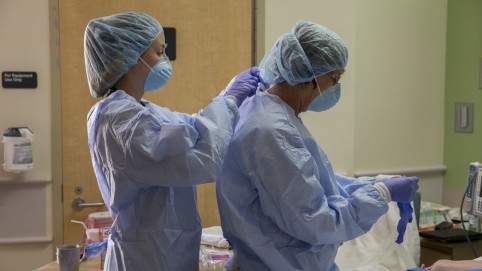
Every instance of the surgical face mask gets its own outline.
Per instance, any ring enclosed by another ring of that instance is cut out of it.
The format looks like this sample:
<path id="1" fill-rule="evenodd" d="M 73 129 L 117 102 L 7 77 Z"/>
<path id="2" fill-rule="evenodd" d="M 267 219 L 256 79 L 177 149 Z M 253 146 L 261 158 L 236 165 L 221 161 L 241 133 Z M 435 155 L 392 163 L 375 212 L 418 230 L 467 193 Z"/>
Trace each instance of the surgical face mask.
<path id="1" fill-rule="evenodd" d="M 323 92 L 321 92 L 318 84 L 317 83 L 318 90 L 320 94 L 312 102 L 309 106 L 308 109 L 309 111 L 320 112 L 325 111 L 330 109 L 335 105 L 336 105 L 339 100 L 341 95 L 341 90 L 340 92 L 341 87 L 340 83 L 335 83 L 334 85 L 327 89 Z"/>
<path id="2" fill-rule="evenodd" d="M 144 91 L 149 91 L 158 90 L 166 84 L 170 78 L 172 73 L 172 68 L 168 57 L 163 57 L 151 68 L 141 57 L 140 59 L 150 70 L 150 71 L 146 79 L 144 87 Z"/>

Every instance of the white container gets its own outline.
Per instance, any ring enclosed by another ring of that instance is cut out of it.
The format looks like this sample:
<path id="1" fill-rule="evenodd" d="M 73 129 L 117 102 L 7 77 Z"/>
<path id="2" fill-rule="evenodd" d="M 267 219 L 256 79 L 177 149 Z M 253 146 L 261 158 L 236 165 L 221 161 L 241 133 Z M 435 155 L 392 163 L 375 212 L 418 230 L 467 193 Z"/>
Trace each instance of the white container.
<path id="1" fill-rule="evenodd" d="M 95 242 L 101 242 L 101 236 L 102 234 L 99 228 L 89 228 L 91 229 L 86 229 L 86 243 L 89 244 Z"/>
<path id="2" fill-rule="evenodd" d="M 4 153 L 4 164 L 2 165 L 5 171 L 18 173 L 29 170 L 33 169 L 33 150 L 32 145 L 34 137 L 32 132 L 28 128 L 24 127 L 11 127 L 5 131 L 3 135 Z"/>

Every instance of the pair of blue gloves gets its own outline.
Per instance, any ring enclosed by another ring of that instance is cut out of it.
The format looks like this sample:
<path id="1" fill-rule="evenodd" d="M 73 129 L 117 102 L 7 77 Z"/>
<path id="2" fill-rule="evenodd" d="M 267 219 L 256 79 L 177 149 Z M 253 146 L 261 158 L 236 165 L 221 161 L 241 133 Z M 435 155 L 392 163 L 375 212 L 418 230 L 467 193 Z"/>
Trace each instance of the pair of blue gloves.
<path id="1" fill-rule="evenodd" d="M 387 187 L 390 192 L 391 200 L 396 202 L 400 212 L 400 219 L 397 226 L 398 237 L 395 242 L 399 244 L 403 242 L 403 237 L 406 230 L 407 224 L 413 222 L 413 209 L 410 204 L 412 200 L 413 201 L 415 194 L 419 187 L 418 184 L 419 179 L 416 177 L 400 177 L 396 178 L 392 178 L 388 179 L 383 182 Z"/>
<path id="2" fill-rule="evenodd" d="M 248 96 L 249 97 L 255 94 L 259 84 L 262 84 L 265 89 L 270 86 L 265 82 L 263 80 L 260 75 L 260 71 L 257 67 L 253 67 L 246 70 L 235 76 L 232 80 L 228 85 L 225 90 L 224 96 L 231 96 L 235 98 L 238 108 Z"/>

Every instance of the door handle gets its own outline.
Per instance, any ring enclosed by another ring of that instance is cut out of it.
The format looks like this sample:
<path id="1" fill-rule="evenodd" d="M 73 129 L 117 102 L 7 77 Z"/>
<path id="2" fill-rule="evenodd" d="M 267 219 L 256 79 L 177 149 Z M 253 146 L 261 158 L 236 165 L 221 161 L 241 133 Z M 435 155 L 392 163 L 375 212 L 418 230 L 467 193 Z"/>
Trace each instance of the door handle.
<path id="1" fill-rule="evenodd" d="M 106 205 L 102 202 L 96 203 L 85 203 L 85 201 L 84 199 L 79 197 L 80 198 L 75 198 L 72 202 L 72 206 L 74 209 L 79 211 L 82 210 L 87 207 L 99 207 L 104 206 Z"/>

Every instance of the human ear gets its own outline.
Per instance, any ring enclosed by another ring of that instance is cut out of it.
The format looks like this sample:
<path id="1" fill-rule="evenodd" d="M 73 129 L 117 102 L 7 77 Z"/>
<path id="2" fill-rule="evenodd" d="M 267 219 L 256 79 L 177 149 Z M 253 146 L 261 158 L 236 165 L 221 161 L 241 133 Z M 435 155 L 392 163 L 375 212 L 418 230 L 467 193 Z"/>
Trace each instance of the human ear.
<path id="1" fill-rule="evenodd" d="M 318 88 L 317 87 L 318 81 L 317 83 L 316 78 L 312 79 L 312 81 L 310 82 L 313 86 L 312 89 Z"/>

